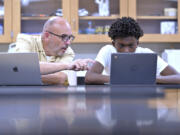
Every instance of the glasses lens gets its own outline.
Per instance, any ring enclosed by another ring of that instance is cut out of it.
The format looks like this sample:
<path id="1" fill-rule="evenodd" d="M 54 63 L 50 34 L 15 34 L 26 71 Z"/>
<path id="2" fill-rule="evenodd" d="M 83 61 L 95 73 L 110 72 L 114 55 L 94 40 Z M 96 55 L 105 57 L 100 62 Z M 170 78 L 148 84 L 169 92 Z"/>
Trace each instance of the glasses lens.
<path id="1" fill-rule="evenodd" d="M 65 42 L 69 41 L 73 41 L 74 40 L 74 36 L 72 35 L 62 35 L 62 40 Z"/>
<path id="2" fill-rule="evenodd" d="M 73 41 L 75 37 L 72 35 L 70 35 L 70 41 Z"/>

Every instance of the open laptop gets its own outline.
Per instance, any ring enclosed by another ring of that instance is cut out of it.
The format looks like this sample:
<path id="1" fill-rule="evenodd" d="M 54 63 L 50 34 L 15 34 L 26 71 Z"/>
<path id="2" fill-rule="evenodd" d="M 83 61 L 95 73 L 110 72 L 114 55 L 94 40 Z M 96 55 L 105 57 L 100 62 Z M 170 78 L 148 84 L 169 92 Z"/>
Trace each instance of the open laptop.
<path id="1" fill-rule="evenodd" d="M 40 71 L 39 62 L 37 53 L 0 53 L 0 85 L 42 85 Z"/>
<path id="2" fill-rule="evenodd" d="M 157 54 L 153 53 L 113 53 L 111 56 L 111 63 L 110 84 L 115 85 L 121 85 L 119 84 L 128 85 L 151 85 L 156 83 L 156 77 L 157 59 Z"/>

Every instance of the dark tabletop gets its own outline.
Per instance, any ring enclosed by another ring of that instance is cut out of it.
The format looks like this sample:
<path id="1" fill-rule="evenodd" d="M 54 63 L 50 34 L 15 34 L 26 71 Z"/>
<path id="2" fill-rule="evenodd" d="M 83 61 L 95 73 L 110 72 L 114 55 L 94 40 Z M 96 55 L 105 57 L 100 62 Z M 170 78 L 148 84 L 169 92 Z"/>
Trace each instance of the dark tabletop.
<path id="1" fill-rule="evenodd" d="M 94 85 L 81 85 L 79 86 L 70 87 L 54 86 L 0 86 L 0 134 L 34 135 L 55 134 L 100 134 L 98 135 L 107 134 L 120 134 L 124 135 L 128 134 L 137 135 L 135 134 L 150 135 L 180 135 L 180 87 L 177 85 L 165 85 L 143 86 L 126 86 Z"/>

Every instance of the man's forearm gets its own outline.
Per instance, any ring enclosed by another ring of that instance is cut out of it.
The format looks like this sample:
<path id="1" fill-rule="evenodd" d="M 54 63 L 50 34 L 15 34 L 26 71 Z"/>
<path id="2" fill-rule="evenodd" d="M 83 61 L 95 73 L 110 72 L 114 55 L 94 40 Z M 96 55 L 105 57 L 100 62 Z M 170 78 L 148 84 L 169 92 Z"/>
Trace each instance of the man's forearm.
<path id="1" fill-rule="evenodd" d="M 62 63 L 52 63 L 44 62 L 40 62 L 40 71 L 42 75 L 44 75 L 54 73 L 60 71 L 69 69 L 68 68 L 68 64 Z"/>
<path id="2" fill-rule="evenodd" d="M 42 77 L 42 82 L 45 84 L 52 84 L 50 85 L 54 84 L 59 85 L 57 84 L 64 85 L 67 79 L 67 75 L 65 73 L 61 72 L 58 72 L 56 73 L 45 75 L 40 76 Z"/>

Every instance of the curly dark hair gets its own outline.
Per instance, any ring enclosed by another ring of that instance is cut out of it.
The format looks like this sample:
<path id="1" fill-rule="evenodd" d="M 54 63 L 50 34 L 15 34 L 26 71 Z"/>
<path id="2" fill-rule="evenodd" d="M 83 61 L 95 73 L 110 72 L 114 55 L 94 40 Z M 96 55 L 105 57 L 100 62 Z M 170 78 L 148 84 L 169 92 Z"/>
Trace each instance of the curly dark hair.
<path id="1" fill-rule="evenodd" d="M 119 37 L 124 37 L 122 38 L 132 36 L 136 38 L 137 40 L 141 37 L 143 36 L 143 31 L 140 27 L 139 25 L 133 18 L 129 17 L 124 17 L 116 19 L 116 21 L 115 22 L 111 24 L 108 34 L 109 37 L 113 40 L 114 40 Z"/>

